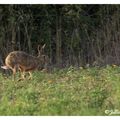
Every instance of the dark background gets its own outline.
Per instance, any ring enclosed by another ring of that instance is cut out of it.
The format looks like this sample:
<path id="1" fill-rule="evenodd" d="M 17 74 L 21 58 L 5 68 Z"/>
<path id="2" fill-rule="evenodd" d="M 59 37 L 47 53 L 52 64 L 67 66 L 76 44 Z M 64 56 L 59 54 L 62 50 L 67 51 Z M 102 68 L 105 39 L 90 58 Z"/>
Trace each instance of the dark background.
<path id="1" fill-rule="evenodd" d="M 37 57 L 37 46 L 40 45 L 46 44 L 45 54 L 49 56 L 51 65 L 57 67 L 62 68 L 71 66 L 71 65 L 76 67 L 89 65 L 94 66 L 98 65 L 101 66 L 108 64 L 115 64 L 119 65 L 120 61 L 120 5 L 29 5 L 15 5 L 9 4 L 11 5 L 0 5 L 0 60 L 1 64 L 4 64 L 4 60 L 8 53 L 15 50 L 21 50 L 33 55 Z"/>

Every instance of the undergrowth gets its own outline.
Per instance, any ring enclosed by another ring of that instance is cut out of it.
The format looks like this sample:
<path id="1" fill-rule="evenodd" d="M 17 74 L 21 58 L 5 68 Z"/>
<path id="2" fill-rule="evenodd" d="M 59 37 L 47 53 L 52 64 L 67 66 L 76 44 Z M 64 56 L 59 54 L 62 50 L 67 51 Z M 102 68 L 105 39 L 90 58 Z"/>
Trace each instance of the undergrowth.
<path id="1" fill-rule="evenodd" d="M 110 66 L 99 68 L 98 67 L 88 68 L 85 69 L 81 67 L 80 68 L 76 68 L 72 67 L 60 70 L 55 70 L 51 73 L 34 72 L 33 75 L 33 79 L 31 80 L 23 80 L 19 81 L 15 80 L 15 81 L 11 80 L 11 77 L 4 79 L 4 78 L 1 73 L 0 76 L 0 115 L 109 115 L 111 110 L 113 111 L 117 109 L 118 111 L 120 108 L 120 69 L 119 67 L 114 65 L 115 66 Z M 108 113 L 105 113 L 106 110 L 108 110 Z"/>

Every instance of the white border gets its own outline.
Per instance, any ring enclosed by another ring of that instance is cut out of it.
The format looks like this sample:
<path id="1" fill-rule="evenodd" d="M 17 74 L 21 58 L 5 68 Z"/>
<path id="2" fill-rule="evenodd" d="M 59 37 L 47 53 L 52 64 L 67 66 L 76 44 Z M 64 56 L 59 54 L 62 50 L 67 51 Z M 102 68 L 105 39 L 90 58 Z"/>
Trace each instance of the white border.
<path id="1" fill-rule="evenodd" d="M 0 0 L 0 4 L 120 4 L 120 0 Z"/>
<path id="2" fill-rule="evenodd" d="M 95 117 L 91 116 L 93 117 L 88 116 L 80 117 L 76 116 L 78 117 L 74 116 L 68 117 L 69 116 L 62 117 L 64 116 L 60 117 L 62 116 L 43 116 L 45 117 L 41 116 L 43 117 L 35 116 L 32 117 L 28 116 L 23 116 L 25 117 L 21 116 L 15 116 L 17 117 L 13 116 L 7 116 L 5 117 L 0 117 L 1 120 L 62 120 L 60 119 L 65 120 L 120 120 L 120 117 L 118 116 L 113 116 L 109 117 L 103 116 L 96 117 L 98 116 Z"/>
<path id="3" fill-rule="evenodd" d="M 94 117 L 86 116 L 78 117 L 80 116 L 69 116 L 71 117 L 65 116 L 66 117 L 60 116 L 43 116 L 45 117 L 41 116 L 43 117 L 35 116 L 32 117 L 28 116 L 23 116 L 25 117 L 21 116 L 15 116 L 17 117 L 13 116 L 8 116 L 4 117 L 0 117 L 1 120 L 120 120 L 120 117 L 118 116 L 111 116 L 109 117 L 105 116 L 101 116 L 97 117 L 99 116 Z"/>
<path id="4" fill-rule="evenodd" d="M 0 0 L 0 4 L 120 4 L 120 0 L 88 0 L 90 1 L 86 0 Z M 81 116 L 82 117 L 78 116 L 73 116 L 67 117 L 69 116 L 62 117 L 64 116 L 60 117 L 62 116 L 47 116 L 49 117 L 45 116 L 44 117 L 42 116 L 0 116 L 0 119 L 3 120 L 62 120 L 60 119 L 65 120 L 120 120 L 120 116 L 108 116 L 110 117 L 104 116 L 83 116 L 85 117 Z"/>

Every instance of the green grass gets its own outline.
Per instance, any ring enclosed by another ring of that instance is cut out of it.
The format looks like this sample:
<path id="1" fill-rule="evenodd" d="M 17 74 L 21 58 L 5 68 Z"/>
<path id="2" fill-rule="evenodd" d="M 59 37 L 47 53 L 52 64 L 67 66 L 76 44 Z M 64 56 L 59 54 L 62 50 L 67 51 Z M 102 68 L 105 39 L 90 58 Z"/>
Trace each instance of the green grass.
<path id="1" fill-rule="evenodd" d="M 98 68 L 97 67 L 84 69 L 82 68 L 78 69 L 71 67 L 67 69 L 59 70 L 54 70 L 54 72 L 50 73 L 34 72 L 33 75 L 33 79 L 31 80 L 16 81 L 12 81 L 11 78 L 4 79 L 2 75 L 0 75 L 0 115 L 106 115 L 104 110 L 113 110 L 117 109 L 120 110 L 120 68 L 116 66 L 106 66 L 108 67 Z"/>

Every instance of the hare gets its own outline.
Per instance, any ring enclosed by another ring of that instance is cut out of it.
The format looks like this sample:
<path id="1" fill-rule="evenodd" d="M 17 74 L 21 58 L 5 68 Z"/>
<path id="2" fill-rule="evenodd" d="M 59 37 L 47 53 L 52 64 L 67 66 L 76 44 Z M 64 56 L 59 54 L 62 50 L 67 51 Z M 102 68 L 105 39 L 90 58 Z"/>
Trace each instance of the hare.
<path id="1" fill-rule="evenodd" d="M 28 72 L 29 74 L 29 79 L 33 78 L 32 77 L 32 71 L 37 70 L 39 68 L 43 69 L 45 64 L 46 64 L 46 55 L 42 55 L 42 51 L 43 51 L 45 47 L 45 43 L 41 48 L 41 50 L 39 45 L 38 47 L 38 55 L 37 57 L 30 55 L 25 52 L 21 51 L 14 51 L 9 53 L 5 60 L 5 66 L 1 66 L 1 68 L 6 69 L 11 69 L 13 73 L 13 78 L 15 81 L 15 76 L 17 71 L 19 70 L 21 74 L 21 78 L 18 80 L 25 79 L 25 73 Z"/>

